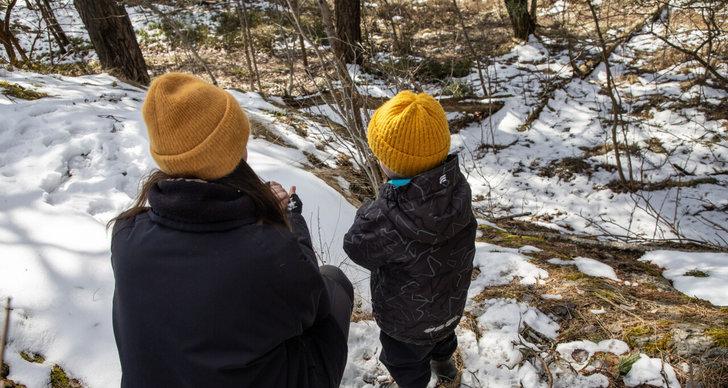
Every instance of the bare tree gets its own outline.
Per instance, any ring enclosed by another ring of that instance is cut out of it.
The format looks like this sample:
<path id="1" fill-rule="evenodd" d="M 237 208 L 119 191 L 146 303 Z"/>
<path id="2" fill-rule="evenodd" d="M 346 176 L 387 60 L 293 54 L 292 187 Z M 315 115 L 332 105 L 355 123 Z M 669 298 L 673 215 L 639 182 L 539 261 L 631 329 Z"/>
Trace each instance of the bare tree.
<path id="1" fill-rule="evenodd" d="M 341 44 L 343 60 L 347 63 L 356 63 L 361 64 L 362 58 L 362 51 L 360 46 L 361 38 L 361 31 L 360 0 L 335 0 L 335 17 L 336 35 Z"/>
<path id="2" fill-rule="evenodd" d="M 339 142 L 346 150 L 347 154 L 366 176 L 375 193 L 382 182 L 379 166 L 368 146 L 364 124 L 363 115 L 369 115 L 362 97 L 358 92 L 345 64 L 341 56 L 330 55 L 317 47 L 306 34 L 297 15 L 292 12 L 296 30 L 312 47 L 322 71 L 310 67 L 306 69 L 306 74 L 317 88 L 325 103 L 343 125 L 343 129 L 346 134 L 346 138 Z M 333 43 L 337 42 L 331 12 L 325 0 L 318 0 L 324 27 L 329 41 Z M 323 83 L 328 90 L 328 94 L 314 79 L 314 74 L 323 79 Z M 335 130 L 332 135 L 339 137 Z M 291 8 L 291 0 L 288 0 L 289 8 Z"/>
<path id="3" fill-rule="evenodd" d="M 514 35 L 517 39 L 527 40 L 529 35 L 535 31 L 535 16 L 532 16 L 529 12 L 528 0 L 504 0 L 513 29 Z M 533 0 L 534 4 L 537 0 Z"/>
<path id="4" fill-rule="evenodd" d="M 123 5 L 113 0 L 74 0 L 74 4 L 89 34 L 92 43 L 95 49 L 102 67 L 123 79 L 141 84 L 148 85 L 150 81 L 145 60 L 137 42 L 135 33 L 128 15 Z"/>
<path id="5" fill-rule="evenodd" d="M 633 172 L 630 154 L 626 136 L 626 131 L 622 114 L 622 108 L 621 99 L 618 93 L 611 70 L 609 59 L 609 51 L 599 25 L 599 19 L 594 6 L 591 0 L 587 1 L 594 21 L 602 56 L 602 61 L 605 65 L 607 82 L 606 89 L 612 104 L 612 120 L 611 135 L 618 174 L 622 185 L 630 192 L 634 191 Z M 619 148 L 618 130 L 622 126 L 622 134 L 624 138 L 626 152 L 625 153 L 628 163 L 628 176 L 625 176 L 621 160 Z"/>
<path id="6" fill-rule="evenodd" d="M 217 85 L 217 81 L 205 60 L 200 56 L 192 43 L 184 32 L 183 32 L 179 22 L 161 10 L 148 0 L 138 0 L 144 7 L 149 9 L 163 20 L 163 22 L 170 26 L 174 31 L 176 36 L 179 38 L 183 45 L 194 57 L 207 73 L 214 85 Z"/>
<path id="7" fill-rule="evenodd" d="M 307 68 L 309 66 L 308 61 L 306 50 L 305 42 L 303 36 L 299 34 L 298 39 L 299 37 L 299 42 L 302 56 L 303 66 Z M 300 20 L 300 8 L 298 0 L 291 0 L 291 11 L 294 15 L 294 19 Z M 285 6 L 285 2 L 283 5 Z"/>
<path id="8" fill-rule="evenodd" d="M 251 34 L 249 13 L 243 0 L 236 0 L 236 12 L 240 21 L 244 44 L 244 51 L 247 65 L 250 76 L 250 86 L 251 90 L 255 90 L 254 81 L 258 82 L 257 83 L 258 90 L 262 91 L 262 88 L 259 75 L 253 42 Z"/>
<path id="9" fill-rule="evenodd" d="M 727 21 L 723 18 L 715 16 L 728 7 L 728 3 L 723 0 L 711 0 L 704 2 L 690 2 L 673 4 L 665 0 L 658 1 L 666 1 L 661 8 L 663 12 L 653 19 L 654 23 L 650 27 L 651 34 L 659 39 L 669 46 L 696 61 L 706 70 L 706 74 L 712 75 L 720 87 L 728 88 L 728 79 L 719 72 L 720 65 L 726 61 L 728 54 L 728 45 L 725 41 Z M 688 31 L 683 28 L 670 25 L 672 18 L 688 21 L 695 24 L 694 31 L 701 31 L 701 33 L 688 38 L 679 30 Z M 664 26 L 663 32 L 656 28 L 657 24 Z"/>
<path id="10" fill-rule="evenodd" d="M 24 50 L 15 37 L 10 28 L 11 22 L 11 13 L 17 1 L 18 0 L 12 0 L 8 2 L 5 11 L 5 15 L 4 19 L 0 19 L 0 38 L 8 56 L 10 64 L 16 66 L 20 65 L 16 55 L 16 49 L 22 60 L 27 62 L 28 58 Z"/>
<path id="11" fill-rule="evenodd" d="M 394 21 L 393 15 L 391 15 L 391 12 L 392 8 L 389 4 L 387 0 L 383 0 L 386 11 L 387 10 L 388 14 L 388 18 L 389 24 L 392 30 L 393 40 L 393 48 L 396 53 L 401 46 L 398 37 L 396 28 L 396 24 Z"/>
<path id="12" fill-rule="evenodd" d="M 65 32 L 60 25 L 54 13 L 49 0 L 36 0 L 36 3 L 47 26 L 52 35 L 58 44 L 60 53 L 62 54 L 66 53 L 65 47 L 69 45 L 70 42 Z"/>

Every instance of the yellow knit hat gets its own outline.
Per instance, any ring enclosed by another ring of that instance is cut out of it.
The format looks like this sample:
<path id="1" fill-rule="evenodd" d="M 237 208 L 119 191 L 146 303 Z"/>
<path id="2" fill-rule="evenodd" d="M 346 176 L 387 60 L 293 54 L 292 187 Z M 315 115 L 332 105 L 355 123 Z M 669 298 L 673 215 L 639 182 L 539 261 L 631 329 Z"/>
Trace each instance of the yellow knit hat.
<path id="1" fill-rule="evenodd" d="M 434 168 L 445 160 L 448 154 L 450 146 L 450 134 L 445 113 L 441 105 L 431 96 L 425 93 L 415 94 L 409 91 L 402 91 L 377 109 L 369 122 L 367 136 L 369 145 L 376 157 L 388 168 L 398 174 L 409 177 Z"/>
<path id="2" fill-rule="evenodd" d="M 234 97 L 229 93 L 198 78 L 180 73 L 168 73 L 154 80 L 149 88 L 142 110 L 149 137 L 151 155 L 162 171 L 172 176 L 192 176 L 207 180 L 212 180 L 223 177 L 233 171 L 244 155 L 250 132 L 250 125 L 247 117 Z"/>

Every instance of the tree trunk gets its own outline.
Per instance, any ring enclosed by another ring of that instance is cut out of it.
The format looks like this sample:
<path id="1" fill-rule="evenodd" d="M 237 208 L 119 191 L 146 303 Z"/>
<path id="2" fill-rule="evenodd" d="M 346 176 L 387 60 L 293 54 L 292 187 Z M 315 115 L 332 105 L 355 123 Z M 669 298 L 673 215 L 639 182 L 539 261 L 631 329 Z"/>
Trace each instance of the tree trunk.
<path id="1" fill-rule="evenodd" d="M 124 6 L 113 0 L 74 0 L 74 4 L 80 15 L 83 22 L 87 29 L 92 43 L 100 60 L 101 66 L 120 78 L 146 85 L 149 84 L 150 79 L 147 73 L 147 67 L 128 16 Z"/>
<path id="2" fill-rule="evenodd" d="M 337 37 L 341 43 L 342 52 L 343 58 L 346 63 L 354 63 L 361 64 L 362 58 L 360 46 L 361 39 L 360 12 L 360 0 L 335 0 L 335 21 Z"/>
<path id="3" fill-rule="evenodd" d="M 241 38 L 243 42 L 244 53 L 247 67 L 248 73 L 249 86 L 251 91 L 255 91 L 255 74 L 253 69 L 249 47 L 250 42 L 247 39 L 246 28 L 247 30 L 247 21 L 245 16 L 242 10 L 243 7 L 242 0 L 237 0 L 236 5 L 236 11 L 240 23 L 241 33 Z"/>
<path id="4" fill-rule="evenodd" d="M 59 50 L 62 54 L 66 52 L 65 47 L 69 45 L 70 41 L 56 18 L 50 3 L 48 0 L 37 0 L 36 2 L 41 12 L 41 14 L 51 32 L 59 46 Z"/>
<path id="5" fill-rule="evenodd" d="M 299 33 L 299 41 L 302 58 L 303 65 L 306 69 L 309 66 L 308 61 L 305 44 L 304 37 Z M 296 20 L 300 20 L 300 9 L 299 5 L 298 0 L 290 0 L 290 8 L 293 15 Z"/>
<path id="6" fill-rule="evenodd" d="M 505 3 L 513 29 L 515 38 L 523 40 L 527 40 L 529 35 L 535 31 L 535 22 L 529 13 L 528 8 L 528 0 L 505 0 Z"/>
<path id="7" fill-rule="evenodd" d="M 318 0 L 319 8 L 321 12 L 323 26 L 330 46 L 337 60 L 342 59 L 343 53 L 341 42 L 337 38 L 336 32 L 333 23 L 332 19 L 331 11 L 328 4 L 325 0 Z"/>
<path id="8" fill-rule="evenodd" d="M 20 66 L 16 56 L 15 51 L 17 48 L 18 53 L 25 62 L 29 61 L 24 50 L 15 37 L 10 29 L 11 19 L 11 12 L 17 1 L 18 0 L 11 0 L 7 5 L 5 12 L 5 20 L 0 19 L 0 40 L 5 48 L 10 64 L 14 66 Z"/>
<path id="9" fill-rule="evenodd" d="M 247 7 L 243 1 L 239 1 L 240 5 L 242 9 L 243 13 L 244 22 L 243 31 L 245 35 L 247 43 L 246 48 L 249 52 L 250 57 L 252 60 L 254 75 L 255 79 L 257 83 L 258 91 L 263 93 L 262 84 L 261 86 L 260 76 L 257 65 L 254 42 L 252 38 L 249 13 Z"/>

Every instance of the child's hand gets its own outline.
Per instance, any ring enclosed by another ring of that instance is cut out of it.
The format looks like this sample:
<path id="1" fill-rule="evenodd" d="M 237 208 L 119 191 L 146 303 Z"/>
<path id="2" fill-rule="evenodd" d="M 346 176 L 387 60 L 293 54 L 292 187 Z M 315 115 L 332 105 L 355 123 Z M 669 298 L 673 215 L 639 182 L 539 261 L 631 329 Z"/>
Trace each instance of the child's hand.
<path id="1" fill-rule="evenodd" d="M 287 209 L 293 213 L 296 213 L 301 214 L 302 212 L 302 202 L 299 197 L 296 193 L 296 187 L 292 186 L 289 192 L 290 197 L 290 201 Z"/>

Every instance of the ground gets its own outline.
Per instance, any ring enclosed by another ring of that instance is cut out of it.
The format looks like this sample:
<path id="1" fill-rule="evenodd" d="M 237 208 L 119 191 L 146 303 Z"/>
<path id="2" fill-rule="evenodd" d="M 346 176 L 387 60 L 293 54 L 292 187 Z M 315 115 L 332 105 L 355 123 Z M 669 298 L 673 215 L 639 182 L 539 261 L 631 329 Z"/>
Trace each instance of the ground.
<path id="1" fill-rule="evenodd" d="M 537 36 L 530 42 L 512 41 L 503 1 L 459 1 L 473 48 L 465 42 L 452 1 L 437 0 L 423 6 L 390 1 L 389 5 L 366 8 L 363 23 L 369 61 L 352 73 L 361 86 L 381 87 L 381 95 L 369 96 L 366 104 L 373 110 L 397 89 L 421 86 L 440 96 L 461 154 L 469 160 L 466 169 L 473 185 L 475 210 L 482 223 L 478 242 L 516 249 L 550 274 L 545 280 L 526 285 L 518 277 L 505 284 L 487 286 L 474 296 L 460 327 L 476 341 L 486 335 L 479 318 L 505 300 L 533 307 L 558 323 L 558 336 L 552 339 L 527 325 L 520 330 L 522 366 L 527 362 L 538 368 L 541 379 L 552 384 L 560 372 L 548 368 L 554 360 L 568 358 L 576 365 L 588 361 L 584 374 L 603 373 L 611 386 L 623 386 L 625 374 L 640 352 L 671 364 L 683 386 L 728 387 L 728 309 L 680 293 L 663 275 L 663 269 L 640 259 L 647 250 L 663 249 L 688 252 L 707 249 L 705 244 L 676 244 L 672 238 L 630 244 L 622 241 L 650 234 L 640 230 L 622 240 L 619 235 L 588 237 L 565 209 L 546 204 L 551 196 L 558 203 L 568 187 L 596 192 L 588 201 L 614 205 L 611 199 L 629 195 L 624 184 L 617 181 L 613 155 L 615 148 L 608 137 L 611 120 L 603 69 L 586 66 L 599 58 L 588 8 L 582 4 L 571 5 L 570 12 L 561 12 L 564 1 L 543 2 Z M 633 187 L 645 195 L 675 196 L 674 224 L 678 224 L 677 215 L 708 216 L 717 231 L 725 230 L 726 149 L 728 128 L 726 94 L 688 55 L 676 49 L 639 45 L 645 34 L 617 50 L 613 62 L 626 108 L 631 138 L 617 147 L 648 166 Z M 314 173 L 356 207 L 375 193 L 347 154 L 334 151 L 324 126 L 335 132 L 339 124 L 322 120 L 321 95 L 313 93 L 323 78 L 306 78 L 299 55 L 293 65 L 296 83 L 290 88 L 286 51 L 275 45 L 276 24 L 264 22 L 278 17 L 264 6 L 255 9 L 259 19 L 252 33 L 264 46 L 256 53 L 262 81 L 262 98 L 272 105 L 251 120 L 253 137 L 293 149 L 308 141 L 301 167 Z M 242 91 L 250 90 L 241 47 L 202 41 L 199 50 L 222 87 Z M 145 35 L 141 46 L 153 74 L 180 71 L 207 76 L 183 48 L 162 45 Z M 632 6 L 634 1 L 605 2 L 616 12 L 602 21 L 611 43 L 636 22 L 652 16 L 651 11 Z M 621 339 L 632 349 L 621 357 L 605 351 L 590 354 L 585 347 L 561 352 L 558 345 L 586 340 L 596 344 L 609 339 Z M 613 267 L 616 279 L 588 275 L 557 260 L 592 258 Z M 28 85 L 0 81 L 3 94 L 22 101 L 49 96 Z M 51 375 L 52 387 L 76 386 L 80 383 L 54 364 Z M 568 39 L 582 40 L 574 59 L 583 66 L 570 66 L 563 58 Z M 531 196 L 545 203 L 527 208 L 526 201 L 516 202 L 511 191 L 531 184 L 535 191 L 517 191 L 517 195 Z M 493 90 L 479 82 L 476 66 L 493 76 Z M 354 312 L 353 323 L 371 322 L 371 313 L 364 308 Z M 708 193 L 696 205 L 678 209 L 678 203 Z M 593 76 L 580 83 L 577 68 L 594 70 Z M 491 139 L 483 140 L 483 126 L 499 129 Z M 490 190 L 490 183 L 502 178 L 506 191 Z M 73 184 L 70 159 L 59 187 L 67 180 Z M 43 356 L 30 352 L 25 361 L 43 364 Z M 694 132 L 677 133 L 675 128 L 697 123 Z M 490 269 L 482 264 L 474 270 L 474 280 Z M 599 220 L 597 213 L 585 215 L 587 226 Z M 688 275 L 697 278 L 709 275 L 697 267 Z M 460 367 L 469 356 L 465 348 L 457 356 Z M 97 72 L 98 66 L 76 67 L 79 72 Z M 551 151 L 538 148 L 543 142 L 558 143 Z M 396 18 L 397 40 L 387 20 Z M 716 58 L 725 58 L 724 46 L 716 47 Z M 470 61 L 472 49 L 486 62 Z M 477 175 L 482 174 L 489 186 L 483 190 Z M 712 244 L 711 249 L 725 252 L 725 244 Z M 597 121 L 600 131 L 585 131 Z M 102 94 L 98 101 L 116 103 Z M 650 123 L 643 135 L 639 123 Z M 362 378 L 376 383 L 375 375 Z M 385 60 L 373 60 L 385 52 Z M 511 123 L 504 116 L 516 116 Z M 685 17 L 675 11 L 673 18 Z"/>

